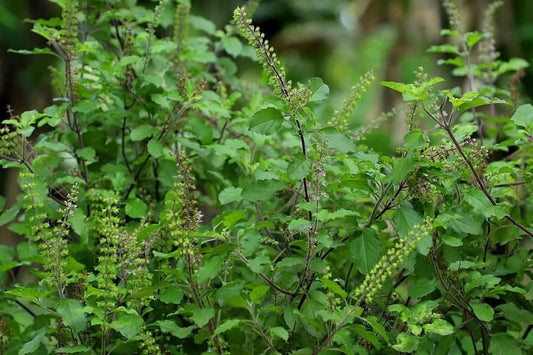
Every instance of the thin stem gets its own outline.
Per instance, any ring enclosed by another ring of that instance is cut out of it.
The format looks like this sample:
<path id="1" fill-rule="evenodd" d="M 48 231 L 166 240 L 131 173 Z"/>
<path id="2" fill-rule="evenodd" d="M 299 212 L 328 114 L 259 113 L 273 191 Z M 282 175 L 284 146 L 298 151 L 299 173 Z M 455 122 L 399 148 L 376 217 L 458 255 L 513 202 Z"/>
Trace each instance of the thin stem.
<path id="1" fill-rule="evenodd" d="M 261 272 L 256 273 L 264 280 L 273 288 L 277 291 L 284 294 L 294 297 L 296 293 L 288 291 L 287 291 L 283 289 L 277 285 L 267 276 L 263 273 Z M 237 251 L 237 255 L 245 264 L 249 263 L 248 259 L 239 251 Z"/>
<path id="2" fill-rule="evenodd" d="M 457 149 L 459 153 L 468 166 L 471 171 L 476 182 L 479 188 L 491 203 L 494 206 L 498 205 L 487 189 L 486 185 L 477 172 L 474 166 L 466 156 L 462 148 L 455 138 L 449 126 L 443 127 Z M 533 238 L 533 233 L 524 226 L 519 222 L 509 215 L 506 215 L 505 218 L 529 236 Z"/>

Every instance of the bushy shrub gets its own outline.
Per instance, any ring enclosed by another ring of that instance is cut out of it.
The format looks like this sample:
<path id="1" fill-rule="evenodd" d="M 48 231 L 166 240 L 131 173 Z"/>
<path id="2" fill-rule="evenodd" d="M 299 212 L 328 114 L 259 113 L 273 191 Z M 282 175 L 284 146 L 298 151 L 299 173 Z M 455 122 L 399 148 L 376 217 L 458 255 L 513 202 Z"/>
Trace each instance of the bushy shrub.
<path id="1" fill-rule="evenodd" d="M 152 11 L 132 1 L 93 1 L 82 10 L 76 0 L 64 0 L 62 18 L 34 21 L 33 30 L 48 40 L 49 47 L 20 53 L 55 55 L 61 65 L 51 68 L 58 96 L 43 112 L 30 111 L 4 119 L 0 144 L 0 165 L 19 170 L 20 195 L 15 203 L 0 214 L 0 222 L 28 240 L 14 248 L 1 246 L 3 291 L 0 301 L 0 350 L 6 354 L 52 353 L 241 354 L 350 354 L 412 352 L 419 354 L 530 352 L 532 345 L 530 239 L 533 235 L 532 154 L 533 105 L 516 106 L 512 88 L 501 88 L 502 79 L 528 66 L 522 59 L 498 60 L 489 20 L 482 32 L 463 32 L 453 1 L 444 1 L 452 26 L 442 34 L 451 37 L 450 44 L 432 47 L 465 83 L 465 88 L 452 87 L 420 68 L 413 83 L 382 82 L 402 94 L 405 105 L 381 117 L 408 116 L 409 129 L 394 156 L 379 155 L 359 140 L 381 120 L 354 132 L 349 123 L 359 99 L 374 81 L 372 71 L 363 76 L 332 116 L 324 115 L 330 88 L 318 77 L 301 84 L 290 82 L 280 61 L 251 16 L 257 1 L 235 10 L 233 21 L 221 30 L 203 17 L 191 15 L 189 2 L 161 0 Z M 244 80 L 236 63 L 253 59 L 266 82 Z M 23 285 L 16 276 L 22 268 L 29 268 L 35 280 Z M 498 3 L 485 15 L 490 19 Z M 36 127 L 47 127 L 36 136 Z"/>

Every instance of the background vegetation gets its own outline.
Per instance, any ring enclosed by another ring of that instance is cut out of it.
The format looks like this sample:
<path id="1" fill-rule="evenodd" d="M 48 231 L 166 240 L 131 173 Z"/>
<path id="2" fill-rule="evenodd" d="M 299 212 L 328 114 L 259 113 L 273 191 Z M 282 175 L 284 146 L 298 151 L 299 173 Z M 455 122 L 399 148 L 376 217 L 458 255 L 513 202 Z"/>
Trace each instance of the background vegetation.
<path id="1" fill-rule="evenodd" d="M 24 2 L 1 4 L 2 45 L 19 51 L 1 54 L 5 80 L 1 88 L 4 115 L 0 153 L 3 168 L 0 223 L 2 230 L 0 321 L 0 349 L 7 353 L 325 353 L 528 353 L 532 344 L 530 241 L 532 235 L 531 164 L 533 108 L 530 102 L 531 3 L 527 1 L 499 2 L 479 1 L 456 5 L 451 1 L 265 1 L 234 10 L 241 2 L 199 1 L 95 1 L 87 4 L 70 1 Z M 34 21 L 24 29 L 22 17 L 53 19 Z M 23 56 L 36 46 L 35 52 L 53 55 Z M 41 37 L 30 37 L 29 27 Z"/>

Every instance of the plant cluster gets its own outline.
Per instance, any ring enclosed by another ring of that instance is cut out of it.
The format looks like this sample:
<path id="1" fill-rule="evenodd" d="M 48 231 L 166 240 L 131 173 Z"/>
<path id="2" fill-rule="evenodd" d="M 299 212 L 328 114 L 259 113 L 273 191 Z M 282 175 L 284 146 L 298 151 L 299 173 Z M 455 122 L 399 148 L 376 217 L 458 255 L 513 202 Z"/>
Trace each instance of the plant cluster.
<path id="1" fill-rule="evenodd" d="M 82 354 L 282 354 L 495 353 L 529 353 L 533 347 L 533 322 L 530 239 L 533 235 L 533 167 L 533 105 L 521 104 L 515 90 L 504 86 L 510 76 L 529 66 L 523 59 L 500 60 L 495 48 L 491 18 L 500 2 L 490 5 L 482 32 L 464 32 L 455 2 L 443 0 L 452 28 L 441 31 L 453 43 L 431 47 L 466 85 L 439 89 L 446 81 L 418 69 L 414 83 L 381 82 L 402 94 L 405 105 L 382 118 L 406 115 L 410 126 L 394 156 L 378 155 L 360 139 L 381 120 L 354 131 L 350 123 L 356 105 L 375 79 L 371 71 L 362 76 L 339 108 L 328 114 L 329 88 L 319 77 L 304 83 L 293 83 L 261 30 L 253 25 L 252 16 L 257 0 L 235 10 L 232 22 L 220 30 L 206 18 L 191 14 L 188 0 L 160 0 L 152 10 L 134 1 L 93 1 L 82 7 L 77 0 L 55 1 L 63 10 L 60 18 L 34 20 L 32 30 L 47 39 L 50 47 L 18 53 L 54 55 L 60 64 L 51 68 L 58 95 L 53 104 L 40 112 L 10 113 L 0 129 L 0 166 L 19 170 L 20 195 L 10 207 L 0 196 L 0 223 L 28 240 L 14 248 L 1 245 L 0 352 L 7 354 L 77 353 Z M 254 79 L 240 77 L 239 64 L 251 59 L 260 63 Z M 23 282 L 19 276 L 28 269 L 33 279 Z"/>

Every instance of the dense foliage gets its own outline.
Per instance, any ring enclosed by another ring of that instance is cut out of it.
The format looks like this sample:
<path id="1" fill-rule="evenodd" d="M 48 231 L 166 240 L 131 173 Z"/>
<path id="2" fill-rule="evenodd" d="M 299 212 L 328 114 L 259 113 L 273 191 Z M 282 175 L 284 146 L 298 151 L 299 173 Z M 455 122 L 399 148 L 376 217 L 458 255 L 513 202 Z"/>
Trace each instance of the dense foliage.
<path id="1" fill-rule="evenodd" d="M 431 47 L 464 83 L 463 89 L 419 69 L 413 83 L 381 82 L 402 94 L 404 104 L 356 131 L 350 123 L 354 109 L 374 79 L 372 71 L 364 74 L 340 107 L 332 109 L 328 86 L 318 77 L 299 84 L 288 80 L 282 62 L 251 19 L 257 0 L 235 10 L 233 21 L 221 30 L 204 17 L 191 15 L 189 2 L 162 0 L 151 10 L 134 1 L 94 1 L 82 9 L 76 0 L 53 1 L 62 7 L 62 18 L 34 21 L 32 30 L 47 39 L 50 47 L 18 53 L 54 55 L 61 64 L 51 68 L 58 97 L 42 112 L 13 113 L 1 126 L 0 163 L 4 168 L 18 169 L 21 194 L 11 207 L 0 196 L 0 223 L 28 240 L 14 248 L 1 245 L 0 352 L 7 354 L 51 353 L 242 354 L 350 354 L 414 352 L 421 354 L 530 353 L 533 347 L 533 320 L 530 239 L 533 235 L 533 135 L 533 105 L 523 104 L 515 89 L 527 62 L 517 58 L 502 62 L 495 51 L 490 19 L 500 3 L 496 2 L 487 9 L 486 23 L 479 33 L 463 31 L 454 1 L 444 1 L 451 27 L 442 31 L 450 43 Z M 394 156 L 381 155 L 364 145 L 362 138 L 385 119 L 407 117 L 409 128 Z M 256 60 L 256 76 L 241 76 L 240 65 Z M 19 275 L 29 269 L 31 278 L 23 282 Z"/>

